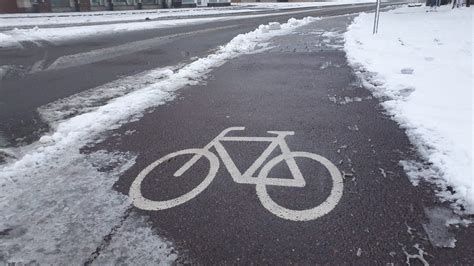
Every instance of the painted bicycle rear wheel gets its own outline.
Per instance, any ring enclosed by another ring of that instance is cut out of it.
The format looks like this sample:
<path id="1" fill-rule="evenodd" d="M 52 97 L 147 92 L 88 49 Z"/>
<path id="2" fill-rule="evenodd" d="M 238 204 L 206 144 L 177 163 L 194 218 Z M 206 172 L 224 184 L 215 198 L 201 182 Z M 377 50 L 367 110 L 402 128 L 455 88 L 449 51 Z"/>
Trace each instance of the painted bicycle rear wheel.
<path id="1" fill-rule="evenodd" d="M 332 183 L 332 188 L 330 193 L 324 202 L 315 207 L 303 210 L 294 210 L 286 208 L 278 204 L 273 200 L 271 198 L 267 190 L 268 185 L 263 182 L 257 183 L 256 188 L 257 194 L 263 206 L 276 216 L 284 219 L 296 221 L 307 221 L 319 218 L 327 214 L 335 208 L 342 196 L 343 192 L 343 181 L 341 173 L 334 164 L 324 157 L 316 154 L 305 152 L 291 152 L 290 155 L 294 158 L 307 158 L 316 161 L 324 166 L 328 171 L 331 177 Z M 282 161 L 288 158 L 288 155 L 279 155 L 271 160 L 265 165 L 262 168 L 258 177 L 261 181 L 267 178 L 272 168 Z"/>

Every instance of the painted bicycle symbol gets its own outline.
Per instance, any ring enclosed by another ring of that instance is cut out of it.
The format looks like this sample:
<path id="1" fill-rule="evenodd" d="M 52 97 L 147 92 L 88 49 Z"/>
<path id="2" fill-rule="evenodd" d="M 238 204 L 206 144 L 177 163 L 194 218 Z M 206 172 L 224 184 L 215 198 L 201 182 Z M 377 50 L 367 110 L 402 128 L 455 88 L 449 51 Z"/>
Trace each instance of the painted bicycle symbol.
<path id="1" fill-rule="evenodd" d="M 324 157 L 313 153 L 303 152 L 291 152 L 285 140 L 286 136 L 294 135 L 293 131 L 267 131 L 267 133 L 275 135 L 270 137 L 258 137 L 226 136 L 229 132 L 245 130 L 245 127 L 231 127 L 223 131 L 202 149 L 186 149 L 169 154 L 153 162 L 140 172 L 131 185 L 129 193 L 134 205 L 138 208 L 145 210 L 165 210 L 185 203 L 195 197 L 208 187 L 216 176 L 220 163 L 218 157 L 209 150 L 214 147 L 235 183 L 256 185 L 256 193 L 263 206 L 273 214 L 284 219 L 296 221 L 306 221 L 316 219 L 328 213 L 335 208 L 343 194 L 343 180 L 340 172 L 334 164 Z M 210 162 L 209 172 L 200 184 L 185 194 L 173 199 L 158 201 L 145 198 L 141 192 L 141 185 L 145 177 L 155 168 L 159 165 L 175 157 L 188 154 L 195 155 L 173 174 L 178 178 L 194 165 L 200 158 L 205 157 Z M 281 206 L 271 199 L 267 190 L 267 186 L 293 187 L 304 187 L 306 182 L 294 158 L 308 158 L 318 162 L 326 168 L 332 178 L 332 186 L 329 196 L 322 203 L 315 207 L 303 210 L 292 210 Z M 237 167 L 222 144 L 222 143 L 222 142 L 270 142 L 270 144 L 248 169 L 242 174 Z M 272 168 L 283 160 L 287 163 L 293 178 L 289 179 L 283 178 L 272 178 L 268 177 Z M 283 153 L 271 159 L 264 166 L 263 164 L 278 146 Z M 255 172 L 263 165 L 258 175 L 254 177 Z"/>

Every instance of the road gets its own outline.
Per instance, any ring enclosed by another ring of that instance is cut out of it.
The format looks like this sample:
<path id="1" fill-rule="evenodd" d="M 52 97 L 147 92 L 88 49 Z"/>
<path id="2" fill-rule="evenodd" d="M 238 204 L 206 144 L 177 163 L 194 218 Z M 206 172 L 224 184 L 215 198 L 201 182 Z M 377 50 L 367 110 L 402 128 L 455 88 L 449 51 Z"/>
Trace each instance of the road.
<path id="1" fill-rule="evenodd" d="M 179 178 L 172 175 L 192 156 L 188 155 L 168 160 L 149 172 L 138 190 L 144 197 L 156 202 L 178 197 L 198 186 L 214 166 L 215 176 L 209 186 L 180 205 L 162 210 L 144 210 L 154 204 L 131 207 L 131 211 L 150 220 L 150 226 L 171 242 L 179 255 L 178 261 L 200 264 L 324 264 L 372 264 L 403 263 L 409 258 L 411 263 L 468 264 L 474 261 L 470 244 L 474 239 L 473 227 L 448 231 L 436 226 L 438 216 L 450 208 L 439 202 L 428 184 L 413 186 L 399 162 L 416 157 L 414 150 L 403 130 L 385 114 L 379 103 L 363 85 L 346 61 L 342 35 L 356 13 L 371 10 L 370 6 L 349 6 L 308 11 L 297 14 L 241 19 L 191 26 L 124 33 L 118 35 L 85 39 L 59 45 L 25 43 L 27 49 L 0 51 L 0 57 L 8 64 L 16 65 L 17 69 L 1 81 L 0 130 L 9 144 L 18 146 L 33 142 L 50 129 L 48 122 L 40 118 L 37 109 L 57 100 L 115 81 L 120 77 L 135 75 L 151 69 L 173 66 L 177 69 L 196 58 L 208 55 L 240 33 L 245 33 L 271 21 L 285 22 L 292 17 L 299 19 L 309 15 L 323 19 L 297 29 L 293 34 L 274 37 L 265 51 L 235 58 L 208 74 L 206 82 L 180 89 L 174 100 L 154 108 L 139 118 L 115 129 L 98 143 L 84 148 L 83 153 L 105 150 L 128 152 L 138 155 L 135 164 L 121 175 L 113 188 L 126 196 L 135 192 L 132 184 L 146 167 L 165 155 L 190 148 L 201 149 L 227 128 L 245 126 L 245 130 L 227 134 L 236 137 L 275 137 L 267 131 L 292 131 L 284 138 L 290 150 L 320 155 L 330 162 L 322 164 L 308 158 L 296 157 L 296 164 L 306 183 L 304 187 L 264 186 L 264 193 L 255 180 L 263 165 L 284 151 L 276 147 L 247 182 L 236 179 L 258 159 L 270 142 L 246 141 L 220 141 L 227 153 L 213 147 L 208 150 L 219 157 L 218 162 L 202 158 Z M 266 199 L 262 200 L 265 193 L 280 207 L 295 210 L 315 208 L 331 197 L 332 206 L 326 211 L 313 211 L 314 217 L 301 221 L 298 213 L 280 211 Z M 296 169 L 283 161 L 274 165 L 268 174 L 275 178 L 288 180 Z M 115 236 L 112 229 L 87 261 L 92 264 Z M 450 237 L 456 237 L 456 248 L 441 248 L 434 245 Z M 339 196 L 330 192 L 336 183 L 341 187 Z M 70 60 L 69 55 L 81 54 L 82 60 Z M 129 51 L 137 41 L 143 41 L 139 49 Z M 341 175 L 341 181 L 330 170 L 334 166 Z M 237 171 L 228 168 L 229 162 L 235 163 Z M 114 47 L 111 56 L 106 49 Z"/>
<path id="2" fill-rule="evenodd" d="M 269 21 L 286 22 L 290 17 L 301 18 L 307 16 L 331 16 L 343 14 L 350 12 L 361 12 L 373 8 L 366 5 L 360 6 L 339 7 L 316 9 L 310 12 L 306 10 L 299 14 L 292 11 L 287 15 L 239 19 L 190 26 L 131 32 L 69 41 L 58 45 L 45 42 L 23 42 L 25 49 L 0 49 L 0 56 L 3 65 L 12 65 L 15 71 L 11 71 L 7 77 L 0 80 L 2 97 L 0 108 L 0 130 L 9 143 L 15 145 L 19 142 L 23 144 L 31 142 L 43 132 L 47 131 L 47 125 L 43 124 L 37 115 L 36 108 L 51 102 L 114 80 L 118 77 L 132 75 L 152 68 L 171 66 L 186 62 L 195 57 L 200 57 L 207 54 L 213 49 L 228 42 L 234 37 L 239 34 L 248 32 Z M 144 48 L 133 53 L 114 51 L 110 57 L 77 66 L 76 60 L 65 68 L 46 71 L 58 58 L 94 51 L 89 57 L 95 58 L 97 54 L 103 52 L 99 49 L 109 48 L 113 49 L 120 45 L 124 45 L 138 41 L 143 41 L 148 44 Z M 156 37 L 163 37 L 159 42 Z"/>

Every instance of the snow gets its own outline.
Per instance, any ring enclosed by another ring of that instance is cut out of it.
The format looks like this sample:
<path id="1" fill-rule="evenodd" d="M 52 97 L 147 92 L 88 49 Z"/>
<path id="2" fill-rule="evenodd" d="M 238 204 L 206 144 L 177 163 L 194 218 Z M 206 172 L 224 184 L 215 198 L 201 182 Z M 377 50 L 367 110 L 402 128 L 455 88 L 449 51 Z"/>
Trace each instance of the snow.
<path id="1" fill-rule="evenodd" d="M 103 25 L 95 25 L 71 27 L 47 28 L 16 29 L 5 31 L 0 34 L 0 47 L 17 46 L 21 46 L 20 42 L 25 41 L 31 41 L 35 42 L 39 40 L 54 43 L 59 43 L 70 40 L 92 36 L 97 36 L 112 35 L 124 32 L 152 29 L 176 27 L 188 25 L 196 25 L 216 21 L 220 21 L 261 16 L 271 16 L 266 14 L 252 16 L 248 15 L 244 16 L 220 17 L 208 18 L 199 18 L 183 19 L 156 21 L 123 23 Z"/>
<path id="2" fill-rule="evenodd" d="M 53 25 L 58 24 L 69 25 L 93 23 L 116 22 L 125 21 L 152 19 L 161 19 L 188 16 L 213 15 L 218 14 L 232 14 L 253 11 L 248 9 L 226 8 L 225 7 L 220 9 L 212 8 L 194 8 L 139 10 L 111 11 L 71 12 L 51 13 L 26 13 L 4 14 L 0 14 L 1 27 L 13 27 Z"/>
<path id="3" fill-rule="evenodd" d="M 336 1 L 316 2 L 253 2 L 233 3 L 233 5 L 248 7 L 254 7 L 272 9 L 293 9 L 298 8 L 317 7 L 321 6 L 344 5 L 351 4 L 370 3 L 374 3 L 374 1 L 362 0 L 334 0 Z M 381 2 L 386 2 L 385 0 Z"/>
<path id="4" fill-rule="evenodd" d="M 281 29 L 280 24 L 280 23 L 275 22 L 271 22 L 270 24 L 269 22 L 268 29 L 271 30 L 277 30 Z"/>
<path id="5" fill-rule="evenodd" d="M 233 3 L 231 7 L 205 8 L 190 8 L 168 9 L 142 10 L 108 11 L 76 12 L 46 13 L 30 13 L 0 14 L 0 28 L 24 27 L 28 27 L 52 25 L 74 25 L 94 23 L 110 23 L 128 21 L 142 21 L 148 18 L 152 20 L 161 19 L 166 19 L 182 17 L 225 15 L 244 13 L 259 13 L 270 10 L 284 10 L 335 5 L 339 5 L 361 3 L 371 3 L 374 1 L 362 0 L 338 0 L 340 1 L 316 2 L 294 3 Z"/>
<path id="6" fill-rule="evenodd" d="M 0 81 L 5 77 L 12 68 L 12 66 L 8 65 L 1 65 L 0 68 Z"/>
<path id="7" fill-rule="evenodd" d="M 42 106 L 37 109 L 42 119 L 50 125 L 54 126 L 63 121 L 72 117 L 85 113 L 93 111 L 111 100 L 125 95 L 131 92 L 144 88 L 150 84 L 153 84 L 167 78 L 175 72 L 172 72 L 180 68 L 178 66 L 172 67 L 159 68 L 148 71 L 140 72 L 135 75 L 122 78 L 105 84 L 98 87 L 87 90 Z"/>
<path id="8" fill-rule="evenodd" d="M 268 47 L 266 43 L 272 37 L 290 33 L 293 29 L 317 20 L 311 17 L 300 20 L 292 19 L 273 31 L 266 24 L 251 32 L 239 35 L 207 57 L 197 59 L 187 65 L 153 70 L 146 75 L 141 74 L 121 80 L 139 85 L 134 87 L 116 82 L 105 85 L 42 107 L 39 111 L 51 124 L 53 130 L 36 143 L 10 151 L 18 159 L 0 167 L 0 209 L 2 216 L 0 227 L 2 238 L 0 245 L 0 257 L 7 262 L 51 264 L 81 264 L 91 259 L 98 246 L 103 248 L 95 260 L 99 264 L 142 264 L 152 259 L 156 264 L 171 264 L 177 257 L 172 244 L 156 235 L 148 226 L 145 219 L 130 211 L 131 202 L 127 196 L 113 190 L 112 186 L 135 162 L 137 155 L 124 152 L 101 150 L 89 153 L 80 151 L 107 137 L 107 133 L 134 119 L 138 119 L 148 110 L 174 99 L 177 90 L 183 87 L 197 84 L 203 81 L 211 70 L 240 55 L 258 52 Z M 111 235 L 110 243 L 104 245 L 103 240 L 105 235 Z M 107 88 L 119 87 L 103 95 Z M 100 99 L 90 99 L 100 95 Z"/>
<path id="9" fill-rule="evenodd" d="M 1 32 L 0 33 L 0 48 L 5 47 L 10 47 L 21 48 L 22 46 L 14 37 L 9 34 L 5 34 Z"/>
<path id="10" fill-rule="evenodd" d="M 16 29 L 0 32 L 0 47 L 21 46 L 20 42 L 25 41 L 30 41 L 35 42 L 39 40 L 54 43 L 59 43 L 70 40 L 82 38 L 90 36 L 108 35 L 112 35 L 125 32 L 140 30 L 175 27 L 189 25 L 195 25 L 225 19 L 223 18 L 197 18 L 193 19 L 184 19 L 142 22 L 136 22 L 101 25 L 51 28 L 42 28 L 34 27 L 30 29 Z M 42 44 L 36 43 L 40 46 Z"/>
<path id="11" fill-rule="evenodd" d="M 50 136 L 44 135 L 46 136 L 43 136 L 39 139 L 39 143 L 44 144 L 42 145 L 50 144 L 54 143 L 54 140 L 50 137 L 52 136 Z"/>
<path id="12" fill-rule="evenodd" d="M 0 47 L 21 47 L 21 41 L 32 41 L 41 47 L 40 41 L 46 41 L 55 44 L 70 40 L 93 36 L 113 35 L 122 32 L 194 25 L 218 21 L 238 20 L 247 18 L 268 17 L 279 15 L 289 15 L 308 11 L 302 10 L 290 10 L 298 8 L 362 3 L 366 0 L 343 0 L 332 2 L 290 3 L 263 3 L 241 4 L 240 8 L 231 7 L 229 8 L 185 9 L 159 10 L 153 11 L 154 16 L 150 15 L 150 11 L 139 11 L 135 10 L 114 12 L 61 13 L 27 14 L 13 14 L 0 15 L 0 27 L 8 29 L 0 32 Z M 268 14 L 261 14 L 261 12 L 269 10 L 283 10 L 279 12 Z M 200 18 L 194 16 L 201 15 L 215 15 L 219 16 Z M 109 22 L 114 24 L 92 25 L 90 23 L 103 23 Z M 252 14 L 242 15 L 233 15 L 244 12 L 252 12 Z M 167 18 L 179 17 L 186 16 L 186 18 L 174 19 Z M 146 17 L 157 20 L 144 21 Z M 229 16 L 220 16 L 226 13 Z"/>
<path id="13" fill-rule="evenodd" d="M 375 95 L 383 100 L 382 104 L 393 117 L 406 131 L 410 139 L 428 165 L 406 160 L 402 164 L 416 184 L 420 177 L 431 181 L 444 188 L 441 196 L 447 199 L 457 199 L 459 203 L 463 203 L 467 213 L 474 214 L 474 179 L 472 150 L 474 149 L 472 138 L 474 125 L 472 113 L 473 93 L 473 82 L 472 53 L 473 47 L 472 20 L 473 8 L 452 9 L 448 6 L 443 6 L 436 12 L 428 12 L 428 7 L 404 7 L 381 13 L 380 18 L 379 33 L 372 36 L 373 14 L 362 14 L 355 19 L 345 35 L 345 48 L 349 61 L 364 79 Z M 447 185 L 453 187 L 456 193 L 446 192 Z"/>
<path id="14" fill-rule="evenodd" d="M 430 208 L 425 208 L 425 214 L 428 220 L 423 226 L 431 244 L 436 247 L 445 248 L 454 248 L 456 241 L 454 233 L 450 232 L 447 222 L 455 222 L 460 223 L 461 221 L 451 210 L 439 207 L 434 207 Z"/>

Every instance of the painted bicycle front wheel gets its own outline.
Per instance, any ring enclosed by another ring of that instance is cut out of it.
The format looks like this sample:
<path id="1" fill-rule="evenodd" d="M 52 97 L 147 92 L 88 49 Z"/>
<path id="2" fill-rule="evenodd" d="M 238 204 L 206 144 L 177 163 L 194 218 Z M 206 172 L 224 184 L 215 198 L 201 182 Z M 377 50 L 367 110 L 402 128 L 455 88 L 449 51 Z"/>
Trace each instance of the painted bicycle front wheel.
<path id="1" fill-rule="evenodd" d="M 208 187 L 215 177 L 219 166 L 219 159 L 212 153 L 203 149 L 186 149 L 166 155 L 152 163 L 140 172 L 133 182 L 129 191 L 129 195 L 131 198 L 134 206 L 140 209 L 154 211 L 168 209 L 182 204 L 194 198 L 195 197 Z M 141 186 L 143 181 L 152 170 L 161 164 L 181 155 L 190 155 L 188 154 L 200 155 L 206 157 L 210 163 L 209 172 L 202 182 L 190 191 L 178 197 L 172 199 L 160 201 L 147 199 L 143 196 Z"/>

